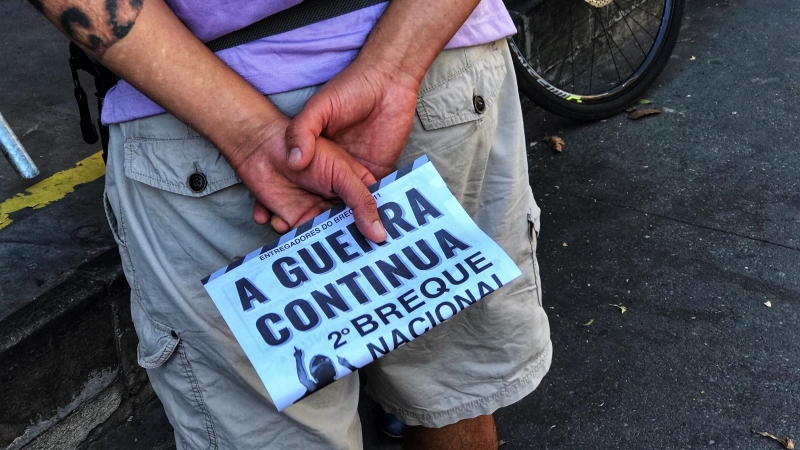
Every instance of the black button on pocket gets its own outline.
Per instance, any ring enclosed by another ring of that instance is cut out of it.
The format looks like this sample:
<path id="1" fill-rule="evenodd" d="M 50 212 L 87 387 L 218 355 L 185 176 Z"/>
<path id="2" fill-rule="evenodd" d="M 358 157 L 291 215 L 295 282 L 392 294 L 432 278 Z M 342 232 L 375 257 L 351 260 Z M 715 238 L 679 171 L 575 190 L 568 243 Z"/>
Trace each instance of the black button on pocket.
<path id="1" fill-rule="evenodd" d="M 190 175 L 188 179 L 188 184 L 190 189 L 195 192 L 200 192 L 204 190 L 207 186 L 207 180 L 204 174 L 197 172 Z"/>
<path id="2" fill-rule="evenodd" d="M 486 106 L 485 101 L 483 97 L 479 95 L 475 95 L 473 99 L 473 103 L 474 107 L 476 113 L 480 114 L 484 114 Z"/>

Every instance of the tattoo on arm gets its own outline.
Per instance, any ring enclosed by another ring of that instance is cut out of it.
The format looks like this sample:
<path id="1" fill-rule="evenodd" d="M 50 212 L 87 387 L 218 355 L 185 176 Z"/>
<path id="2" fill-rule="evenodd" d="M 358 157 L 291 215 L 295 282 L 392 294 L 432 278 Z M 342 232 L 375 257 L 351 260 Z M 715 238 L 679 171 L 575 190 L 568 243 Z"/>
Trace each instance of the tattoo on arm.
<path id="1" fill-rule="evenodd" d="M 118 0 L 106 0 L 105 3 L 106 9 L 110 16 L 109 21 L 112 27 L 112 33 L 117 39 L 121 39 L 125 37 L 134 25 L 135 17 L 128 19 L 124 24 L 120 23 L 120 14 L 125 15 L 126 11 L 120 11 Z M 131 9 L 135 11 L 137 16 L 142 6 L 143 0 L 129 0 L 127 2 Z M 123 6 L 127 1 L 123 0 Z M 122 20 L 127 20 L 123 18 Z"/>
<path id="2" fill-rule="evenodd" d="M 69 0 L 28 0 L 31 4 L 73 40 L 94 52 L 96 56 L 100 56 L 107 49 L 126 36 L 133 27 L 143 5 L 143 0 L 91 0 L 87 1 Z"/>

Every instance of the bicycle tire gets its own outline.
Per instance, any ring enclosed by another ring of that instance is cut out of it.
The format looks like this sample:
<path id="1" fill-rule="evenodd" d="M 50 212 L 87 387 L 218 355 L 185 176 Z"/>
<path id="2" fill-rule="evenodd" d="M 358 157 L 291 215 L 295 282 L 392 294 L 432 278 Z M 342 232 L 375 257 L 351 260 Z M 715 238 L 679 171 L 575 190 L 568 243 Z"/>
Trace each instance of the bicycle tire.
<path id="1" fill-rule="evenodd" d="M 644 61 L 629 77 L 612 88 L 598 95 L 586 95 L 561 89 L 553 85 L 535 71 L 522 54 L 512 37 L 508 39 L 520 91 L 531 100 L 544 109 L 560 116 L 579 121 L 594 121 L 606 118 L 621 112 L 636 102 L 644 92 L 656 79 L 668 62 L 678 39 L 685 0 L 666 0 L 658 37 L 647 54 Z"/>

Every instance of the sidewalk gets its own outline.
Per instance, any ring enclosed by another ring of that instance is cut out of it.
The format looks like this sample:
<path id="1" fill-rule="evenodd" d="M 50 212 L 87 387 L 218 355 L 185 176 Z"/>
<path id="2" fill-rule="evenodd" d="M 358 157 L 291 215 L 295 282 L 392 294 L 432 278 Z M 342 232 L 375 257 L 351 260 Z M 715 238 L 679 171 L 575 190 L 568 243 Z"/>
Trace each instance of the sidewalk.
<path id="1" fill-rule="evenodd" d="M 3 71 L 0 77 L 0 110 L 42 172 L 35 180 L 24 180 L 18 177 L 4 158 L 0 158 L 0 204 L 17 194 L 99 151 L 100 144 L 89 145 L 83 142 L 80 134 L 78 109 L 73 93 L 73 84 L 68 63 L 68 41 L 28 3 L 0 2 L 0 40 L 3 44 L 0 61 Z M 87 184 L 78 185 L 75 192 L 41 209 L 26 209 L 11 213 L 11 224 L 0 223 L 0 321 L 65 279 L 72 270 L 115 245 L 100 205 L 103 182 L 102 178 Z M 82 79 L 84 87 L 94 109 L 93 83 L 90 77 Z"/>
<path id="2" fill-rule="evenodd" d="M 19 179 L 4 158 L 0 158 L 0 399 L 0 449 L 16 449 L 39 437 L 38 445 L 55 442 L 51 448 L 67 447 L 83 439 L 90 429 L 112 416 L 122 398 L 138 398 L 135 386 L 146 386 L 146 381 L 130 362 L 117 348 L 135 349 L 135 340 L 122 298 L 125 288 L 114 243 L 105 221 L 101 200 L 103 181 L 100 170 L 86 171 L 64 183 L 56 183 L 51 176 L 100 151 L 100 144 L 86 145 L 80 135 L 78 111 L 68 62 L 68 41 L 26 2 L 0 2 L 0 68 L 0 110 L 40 169 L 41 175 L 32 181 Z M 24 203 L 39 207 L 17 210 L 15 194 L 26 195 Z M 45 183 L 36 198 L 25 191 L 36 183 Z M 91 78 L 82 81 L 92 99 Z M 73 187 L 75 191 L 57 200 Z"/>
<path id="3" fill-rule="evenodd" d="M 503 450 L 553 448 L 618 449 L 667 448 L 781 449 L 778 443 L 750 433 L 754 429 L 800 440 L 800 332 L 800 210 L 800 136 L 796 131 L 800 122 L 799 29 L 800 10 L 779 0 L 695 0 L 688 2 L 681 39 L 664 74 L 646 95 L 663 113 L 633 122 L 623 114 L 599 123 L 577 124 L 552 116 L 525 103 L 531 183 L 543 213 L 538 255 L 555 352 L 552 369 L 538 390 L 523 401 L 495 413 Z M 35 275 L 27 265 L 8 262 L 22 256 L 62 247 L 71 250 L 68 257 L 49 256 L 40 268 L 43 284 L 24 288 L 32 299 L 57 284 L 84 259 L 111 245 L 100 213 L 100 180 L 82 187 L 59 203 L 26 213 L 0 232 L 2 273 L 0 303 L 21 298 L 14 285 Z M 156 399 L 83 444 L 90 449 L 173 449 L 169 426 Z M 361 413 L 366 449 L 399 449 L 399 444 L 380 435 L 372 422 L 375 405 L 362 398 Z M 101 228 L 93 245 L 54 245 L 69 241 L 67 224 L 71 220 L 86 220 Z M 0 3 L 0 11 L 14 19 L 0 35 L 22 40 L 23 28 L 33 26 L 16 12 L 27 8 Z M 0 109 L 14 126 L 26 129 L 33 122 L 12 122 L 11 106 L 22 112 L 26 96 L 0 98 Z M 77 128 L 69 127 L 75 148 L 86 149 L 86 154 L 51 168 L 48 173 L 67 168 L 96 149 L 81 143 Z M 563 153 L 555 153 L 541 141 L 545 134 L 558 134 L 567 143 Z M 65 62 L 66 95 L 61 100 L 77 124 L 77 111 L 72 109 L 69 74 Z M 50 145 L 29 143 L 36 130 L 22 140 L 32 151 L 51 151 Z M 11 170 L 0 162 L 4 190 Z M 24 413 L 0 409 L 0 417 Z M 20 183 L 3 195 L 25 190 Z M 55 97 L 36 104 L 45 110 Z M 16 83 L 26 90 L 24 77 L 19 74 Z"/>

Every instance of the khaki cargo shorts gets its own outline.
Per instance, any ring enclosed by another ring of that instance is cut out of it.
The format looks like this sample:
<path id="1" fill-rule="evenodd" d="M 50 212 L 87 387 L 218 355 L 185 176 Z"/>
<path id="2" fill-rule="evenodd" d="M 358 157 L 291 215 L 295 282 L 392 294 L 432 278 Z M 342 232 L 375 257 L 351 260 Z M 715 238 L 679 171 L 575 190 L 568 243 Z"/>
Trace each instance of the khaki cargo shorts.
<path id="1" fill-rule="evenodd" d="M 358 373 L 345 377 L 280 413 L 199 281 L 222 266 L 279 236 L 270 228 L 252 221 L 253 198 L 213 145 L 170 115 L 164 114 L 112 126 L 106 181 L 106 207 L 131 290 L 132 313 L 139 339 L 138 362 L 145 368 L 173 426 L 178 448 L 200 449 L 359 449 L 362 445 L 357 409 L 359 389 Z M 426 153 L 474 221 L 516 261 L 523 275 L 421 337 L 366 367 L 368 390 L 377 401 L 408 424 L 438 427 L 491 412 L 517 401 L 535 389 L 549 368 L 552 350 L 548 322 L 542 304 L 535 250 L 540 215 L 529 187 L 521 110 L 510 54 L 503 40 L 491 44 L 444 51 L 433 64 L 421 85 L 414 127 L 398 167 Z M 311 87 L 268 97 L 289 116 L 294 115 L 318 88 Z"/>

